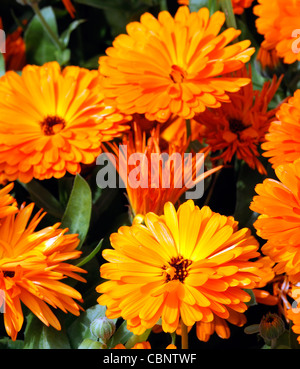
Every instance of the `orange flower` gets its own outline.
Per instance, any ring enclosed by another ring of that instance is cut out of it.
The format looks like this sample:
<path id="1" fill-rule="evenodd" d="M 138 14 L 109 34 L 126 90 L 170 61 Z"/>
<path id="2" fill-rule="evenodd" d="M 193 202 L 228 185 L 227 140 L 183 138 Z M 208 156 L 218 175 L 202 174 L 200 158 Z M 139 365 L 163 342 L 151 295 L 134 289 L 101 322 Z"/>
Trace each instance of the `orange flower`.
<path id="1" fill-rule="evenodd" d="M 259 33 L 264 36 L 264 40 L 261 45 L 268 50 L 276 49 L 277 54 L 279 58 L 283 58 L 284 63 L 291 64 L 300 59 L 300 53 L 295 53 L 293 50 L 293 43 L 298 40 L 292 36 L 294 30 L 299 29 L 299 12 L 300 0 L 276 0 L 272 1 L 268 0 L 258 0 L 258 5 L 254 6 L 253 11 L 258 17 L 256 21 L 256 27 Z"/>
<path id="2" fill-rule="evenodd" d="M 82 252 L 76 250 L 79 240 L 77 235 L 71 234 L 65 235 L 67 230 L 59 229 L 59 223 L 35 232 L 36 228 L 45 214 L 40 211 L 29 221 L 33 211 L 34 203 L 27 206 L 22 206 L 17 214 L 8 216 L 1 222 L 0 231 L 1 246 L 0 251 L 0 288 L 4 294 L 5 311 L 4 316 L 4 323 L 8 335 L 14 340 L 22 327 L 24 318 L 21 303 L 25 305 L 45 324 L 59 330 L 61 329 L 60 323 L 48 305 L 66 312 L 70 312 L 75 315 L 79 315 L 80 306 L 73 299 L 82 300 L 79 292 L 61 281 L 68 276 L 84 282 L 84 279 L 75 273 L 85 271 L 65 261 L 78 258 Z"/>
<path id="3" fill-rule="evenodd" d="M 298 335 L 297 339 L 300 345 L 300 317 L 299 310 L 300 308 L 297 304 L 297 308 L 288 310 L 287 313 L 287 315 L 288 319 L 292 321 L 292 331 Z"/>
<path id="4" fill-rule="evenodd" d="M 9 193 L 13 188 L 15 184 L 11 183 L 10 184 L 0 190 L 0 219 L 4 218 L 9 215 L 14 214 L 18 211 L 17 204 L 15 200 Z"/>
<path id="5" fill-rule="evenodd" d="M 75 18 L 75 13 L 76 11 L 71 1 L 72 0 L 62 0 L 65 7 L 69 13 L 72 18 Z"/>
<path id="6" fill-rule="evenodd" d="M 102 94 L 98 87 L 100 79 L 97 71 L 89 71 L 85 69 L 73 66 L 66 67 L 62 72 L 57 62 L 51 62 L 41 66 L 35 66 L 29 65 L 24 68 L 21 76 L 14 72 L 7 72 L 0 80 L 0 170 L 10 182 L 18 179 L 23 182 L 29 182 L 32 178 L 43 179 L 63 177 L 67 171 L 72 174 L 80 173 L 81 168 L 80 163 L 91 164 L 99 154 L 101 142 L 109 140 L 119 135 L 128 127 L 122 124 L 128 120 L 114 108 L 104 105 Z"/>
<path id="7" fill-rule="evenodd" d="M 25 43 L 21 35 L 22 35 L 23 31 L 22 27 L 18 27 L 13 33 L 7 35 L 5 44 L 6 48 L 6 52 L 2 54 L 4 58 L 5 62 L 5 67 L 6 71 L 10 70 L 14 70 L 18 71 L 22 69 L 26 64 Z M 3 26 L 1 16 L 0 19 L 0 29 L 4 30 Z"/>
<path id="8" fill-rule="evenodd" d="M 205 148 L 199 151 L 200 157 L 192 153 L 189 160 L 185 153 L 187 153 L 188 143 L 178 142 L 178 145 L 169 144 L 162 150 L 160 146 L 160 126 L 158 125 L 152 130 L 150 138 L 146 142 L 146 136 L 145 131 L 142 131 L 139 125 L 134 120 L 132 131 L 123 137 L 122 145 L 126 146 L 127 152 L 122 149 L 115 143 L 109 145 L 115 154 L 117 170 L 123 181 L 126 187 L 127 194 L 133 216 L 139 215 L 143 216 L 150 211 L 160 215 L 163 213 L 163 209 L 165 202 L 170 201 L 175 204 L 179 201 L 180 197 L 187 191 L 221 168 L 220 166 L 201 173 L 201 169 L 204 170 L 204 161 L 209 153 L 209 148 Z M 136 170 L 139 170 L 140 182 L 138 186 L 131 182 L 129 178 L 130 173 Z M 136 163 L 129 164 L 129 159 L 132 154 L 135 155 L 143 155 L 143 159 Z M 161 154 L 167 155 L 166 161 L 160 166 L 159 161 L 154 159 L 154 155 L 158 156 Z"/>
<path id="9" fill-rule="evenodd" d="M 240 15 L 244 12 L 245 8 L 248 8 L 252 6 L 253 0 L 232 0 L 232 4 L 234 13 L 238 15 Z"/>
<path id="10" fill-rule="evenodd" d="M 247 228 L 238 230 L 236 221 L 231 217 L 227 217 L 213 212 L 206 206 L 201 209 L 193 204 L 193 200 L 188 200 L 176 211 L 172 203 L 165 203 L 164 215 L 160 217 L 150 212 L 145 217 L 145 225 L 122 226 L 117 232 L 111 235 L 110 239 L 113 249 L 103 250 L 103 257 L 109 262 L 102 265 L 100 269 L 101 277 L 109 280 L 97 286 L 97 291 L 102 294 L 98 299 L 98 304 L 107 306 L 106 314 L 109 319 L 121 316 L 126 320 L 128 329 L 138 335 L 155 325 L 161 316 L 163 332 L 173 332 L 177 329 L 180 317 L 186 326 L 192 326 L 196 321 L 212 322 L 215 315 L 225 319 L 229 318 L 230 310 L 241 313 L 248 309 L 245 303 L 251 299 L 245 289 L 254 287 L 259 279 L 255 274 L 256 266 L 250 260 L 258 256 L 258 243 Z"/>
<path id="11" fill-rule="evenodd" d="M 282 104 L 276 115 L 276 119 L 270 124 L 269 131 L 265 137 L 266 142 L 262 144 L 262 149 L 266 151 L 262 155 L 268 157 L 274 168 L 275 168 L 279 165 L 287 163 L 292 163 L 300 157 L 300 106 L 299 108 L 300 100 L 300 90 L 296 90 L 293 96 L 289 98 L 287 102 Z"/>
<path id="12" fill-rule="evenodd" d="M 258 148 L 260 143 L 264 141 L 265 134 L 269 127 L 270 121 L 275 115 L 275 109 L 268 111 L 268 106 L 279 86 L 281 79 L 277 80 L 275 74 L 271 83 L 269 81 L 264 84 L 262 90 L 254 90 L 252 84 L 246 86 L 238 92 L 234 94 L 230 94 L 231 103 L 222 105 L 219 109 L 207 110 L 203 113 L 199 115 L 194 119 L 203 125 L 200 129 L 200 134 L 207 144 L 211 146 L 212 152 L 221 151 L 221 154 L 215 157 L 215 160 L 222 159 L 224 163 L 230 163 L 235 154 L 239 160 L 243 160 L 253 169 L 257 169 L 260 173 L 265 174 L 266 172 L 262 164 L 258 159 L 259 155 Z M 251 77 L 251 69 L 248 74 L 246 67 L 238 73 L 239 77 Z"/>
<path id="13" fill-rule="evenodd" d="M 147 119 L 165 122 L 173 113 L 186 119 L 192 118 L 196 114 L 202 112 L 208 107 L 215 108 L 219 107 L 221 102 L 229 102 L 228 92 L 235 92 L 251 81 L 247 78 L 223 77 L 224 74 L 241 69 L 254 52 L 254 48 L 248 48 L 251 42 L 247 40 L 226 46 L 240 35 L 240 31 L 232 27 L 217 35 L 225 21 L 225 14 L 218 11 L 210 17 L 208 8 L 202 8 L 197 12 L 190 13 L 189 8 L 185 6 L 180 6 L 174 18 L 166 11 L 160 12 L 157 20 L 153 15 L 146 13 L 141 16 L 140 22 L 133 22 L 127 25 L 127 35 L 123 34 L 118 36 L 113 42 L 113 46 L 106 50 L 106 56 L 100 57 L 99 62 L 99 70 L 105 76 L 104 83 L 104 92 L 106 97 L 114 99 L 119 109 L 128 114 L 145 114 Z"/>
<path id="14" fill-rule="evenodd" d="M 257 231 L 258 236 L 269 241 L 262 247 L 262 252 L 269 257 L 277 264 L 274 268 L 276 274 L 286 273 L 293 283 L 299 280 L 300 274 L 300 266 L 299 262 L 300 252 L 300 245 L 299 241 L 300 233 L 300 207 L 299 203 L 300 167 L 300 162 L 299 160 L 294 163 L 278 166 L 275 171 L 279 181 L 272 179 L 266 179 L 262 184 L 258 184 L 255 189 L 258 195 L 254 197 L 250 207 L 252 210 L 260 214 L 254 225 Z"/>

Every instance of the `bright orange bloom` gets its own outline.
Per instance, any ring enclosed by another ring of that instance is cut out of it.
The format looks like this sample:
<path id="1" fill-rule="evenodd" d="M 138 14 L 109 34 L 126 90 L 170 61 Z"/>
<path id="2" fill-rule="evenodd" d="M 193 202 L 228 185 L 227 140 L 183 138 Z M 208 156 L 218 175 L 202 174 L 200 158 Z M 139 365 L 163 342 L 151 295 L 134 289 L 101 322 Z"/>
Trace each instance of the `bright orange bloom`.
<path id="1" fill-rule="evenodd" d="M 163 332 L 174 332 L 178 327 L 180 317 L 186 326 L 192 326 L 196 321 L 212 322 L 215 315 L 225 319 L 229 318 L 230 310 L 241 313 L 248 309 L 245 303 L 251 299 L 245 289 L 254 287 L 260 278 L 255 275 L 256 265 L 249 260 L 258 256 L 258 244 L 248 228 L 238 229 L 238 225 L 233 217 L 227 217 L 213 212 L 206 206 L 201 209 L 189 199 L 176 210 L 171 202 L 165 203 L 164 215 L 159 217 L 153 213 L 148 213 L 145 217 L 145 225 L 122 226 L 117 232 L 111 235 L 110 239 L 113 249 L 103 250 L 103 257 L 109 262 L 102 265 L 100 269 L 101 277 L 109 280 L 97 286 L 97 291 L 102 294 L 98 299 L 98 304 L 107 306 L 106 315 L 110 318 L 123 317 L 127 322 L 127 328 L 135 334 L 142 334 L 145 330 L 154 326 L 161 316 Z"/>
<path id="2" fill-rule="evenodd" d="M 5 62 L 5 67 L 6 71 L 11 70 L 19 71 L 25 66 L 26 62 L 25 43 L 21 35 L 22 35 L 23 31 L 22 27 L 18 27 L 13 33 L 7 34 L 6 38 L 5 45 L 6 52 L 2 54 L 4 58 Z M 0 19 L 0 29 L 3 30 L 3 26 L 1 16 Z"/>
<path id="3" fill-rule="evenodd" d="M 253 0 L 232 0 L 233 12 L 238 15 L 240 15 L 244 12 L 245 8 L 248 8 L 252 6 Z"/>
<path id="4" fill-rule="evenodd" d="M 58 178 L 63 177 L 67 171 L 72 174 L 80 173 L 81 164 L 92 164 L 101 151 L 100 146 L 103 141 L 110 140 L 128 128 L 124 123 L 128 120 L 113 107 L 107 106 L 103 103 L 103 96 L 99 87 L 100 78 L 98 72 L 72 66 L 66 67 L 62 72 L 57 62 L 51 62 L 41 66 L 35 66 L 29 65 L 24 68 L 21 76 L 14 72 L 7 72 L 0 80 L 0 170 L 10 182 L 18 179 L 23 182 L 29 182 L 33 177 L 41 180 L 53 177 Z"/>
<path id="5" fill-rule="evenodd" d="M 300 274 L 300 265 L 299 261 L 300 253 L 300 244 L 299 240 L 300 234 L 300 201 L 299 196 L 300 174 L 300 162 L 299 160 L 294 163 L 278 166 L 275 171 L 279 181 L 272 179 L 266 179 L 262 184 L 258 184 L 255 189 L 258 195 L 254 197 L 250 207 L 252 210 L 260 214 L 254 225 L 257 231 L 258 236 L 268 241 L 262 248 L 262 252 L 273 260 L 277 265 L 273 268 L 276 274 L 286 273 L 294 284 L 299 280 Z"/>
<path id="6" fill-rule="evenodd" d="M 175 204 L 179 201 L 180 197 L 189 189 L 193 192 L 192 188 L 213 173 L 222 168 L 220 166 L 204 171 L 204 161 L 209 153 L 209 148 L 206 147 L 198 152 L 199 156 L 191 154 L 190 159 L 184 154 L 187 153 L 188 143 L 183 143 L 183 140 L 176 145 L 169 144 L 163 150 L 160 146 L 160 125 L 156 126 L 152 131 L 147 141 L 145 131 L 142 131 L 139 125 L 134 122 L 132 131 L 123 137 L 122 145 L 126 145 L 126 152 L 115 143 L 109 145 L 115 154 L 117 170 L 126 187 L 127 194 L 133 217 L 137 215 L 143 216 L 149 212 L 153 212 L 159 215 L 163 214 L 163 209 L 165 202 L 170 201 Z M 130 161 L 130 155 L 143 155 L 143 159 L 134 163 Z M 138 178 L 139 186 L 136 186 L 130 179 L 131 173 L 137 171 L 135 174 L 134 179 Z M 159 163 L 159 154 L 167 155 L 166 161 L 163 165 Z"/>
<path id="7" fill-rule="evenodd" d="M 72 0 L 62 0 L 65 7 L 73 19 L 74 17 L 75 19 L 75 13 L 76 11 L 71 1 Z"/>
<path id="8" fill-rule="evenodd" d="M 215 160 L 222 159 L 224 163 L 230 163 L 234 155 L 239 159 L 244 161 L 253 169 L 257 169 L 260 173 L 265 174 L 265 169 L 258 158 L 260 155 L 258 151 L 259 146 L 264 140 L 265 135 L 268 130 L 271 121 L 275 115 L 276 109 L 269 110 L 268 106 L 279 86 L 281 80 L 274 76 L 272 82 L 266 82 L 263 86 L 262 90 L 254 90 L 252 83 L 244 87 L 238 92 L 234 94 L 230 94 L 231 103 L 222 105 L 219 109 L 209 110 L 209 109 L 195 117 L 195 120 L 202 124 L 200 131 L 201 136 L 211 148 L 212 152 L 221 151 L 221 154 L 215 157 Z M 238 73 L 238 76 L 251 78 L 251 69 L 248 73 L 246 67 Z"/>
<path id="9" fill-rule="evenodd" d="M 264 40 L 261 45 L 268 50 L 276 49 L 278 57 L 283 59 L 284 63 L 291 64 L 300 59 L 300 53 L 294 52 L 293 46 L 295 41 L 297 47 L 297 36 L 292 36 L 294 30 L 299 29 L 299 12 L 300 0 L 276 0 L 272 1 L 268 0 L 258 0 L 258 5 L 254 6 L 253 11 L 258 17 L 256 21 L 256 27 L 259 33 L 264 36 Z"/>
<path id="10" fill-rule="evenodd" d="M 49 227 L 35 231 L 36 228 L 45 214 L 40 211 L 30 220 L 34 206 L 34 203 L 27 206 L 22 206 L 17 214 L 7 216 L 2 222 L 0 228 L 0 238 L 1 242 L 0 255 L 0 288 L 3 292 L 5 305 L 4 322 L 7 333 L 14 341 L 22 327 L 24 318 L 21 303 L 25 305 L 45 324 L 59 330 L 61 329 L 60 323 L 48 305 L 66 312 L 70 312 L 75 315 L 79 315 L 80 306 L 73 299 L 82 301 L 80 293 L 61 281 L 67 277 L 74 278 L 83 282 L 85 280 L 76 273 L 85 271 L 65 261 L 78 258 L 82 252 L 75 250 L 79 242 L 78 236 L 73 234 L 65 234 L 68 230 L 59 228 L 59 223 Z"/>
<path id="11" fill-rule="evenodd" d="M 210 17 L 208 8 L 202 8 L 197 12 L 190 13 L 188 6 L 180 6 L 174 18 L 166 11 L 160 12 L 157 20 L 153 15 L 146 13 L 141 16 L 140 22 L 132 22 L 127 25 L 127 35 L 121 34 L 114 40 L 113 45 L 106 50 L 106 56 L 100 57 L 99 62 L 99 71 L 106 77 L 103 82 L 106 97 L 114 99 L 119 109 L 128 114 L 145 114 L 147 119 L 162 122 L 166 122 L 173 113 L 186 119 L 190 119 L 196 114 L 204 111 L 207 107 L 216 108 L 223 102 L 229 102 L 228 92 L 235 92 L 250 82 L 249 78 L 236 78 L 222 75 L 241 69 L 254 52 L 254 48 L 248 48 L 251 42 L 247 40 L 228 46 L 228 44 L 239 36 L 240 31 L 230 28 L 219 34 L 221 28 L 225 21 L 225 14 L 218 11 Z"/>
<path id="12" fill-rule="evenodd" d="M 10 183 L 10 184 L 0 190 L 0 219 L 4 218 L 9 215 L 15 214 L 18 210 L 17 204 L 15 200 L 9 193 L 12 189 L 14 187 L 14 183 Z"/>
<path id="13" fill-rule="evenodd" d="M 279 165 L 287 163 L 292 163 L 300 157 L 300 90 L 296 90 L 293 96 L 289 98 L 287 102 L 282 104 L 280 108 L 276 113 L 276 117 L 270 125 L 269 130 L 265 137 L 266 142 L 262 144 L 262 149 L 266 151 L 262 155 L 268 157 L 274 168 L 275 168 Z"/>
<path id="14" fill-rule="evenodd" d="M 179 5 L 189 5 L 189 0 L 179 0 L 177 1 Z"/>

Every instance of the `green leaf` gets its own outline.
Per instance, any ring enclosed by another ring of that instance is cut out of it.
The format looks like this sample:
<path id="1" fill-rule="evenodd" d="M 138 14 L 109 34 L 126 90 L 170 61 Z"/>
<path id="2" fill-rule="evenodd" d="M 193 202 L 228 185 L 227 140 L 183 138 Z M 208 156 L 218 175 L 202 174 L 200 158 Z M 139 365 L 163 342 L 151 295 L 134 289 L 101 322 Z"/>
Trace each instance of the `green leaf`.
<path id="1" fill-rule="evenodd" d="M 248 307 L 251 306 L 257 305 L 256 299 L 254 294 L 252 290 L 250 289 L 244 289 L 244 291 L 248 293 L 250 295 L 251 299 L 248 303 L 247 301 L 246 304 Z"/>
<path id="2" fill-rule="evenodd" d="M 116 331 L 110 340 L 107 342 L 108 348 L 112 348 L 116 346 L 116 345 L 120 343 L 124 345 L 133 335 L 133 333 L 128 330 L 127 327 L 127 323 L 125 320 Z"/>
<path id="3" fill-rule="evenodd" d="M 5 62 L 3 54 L 0 51 L 0 77 L 1 77 L 6 73 Z"/>
<path id="4" fill-rule="evenodd" d="M 73 186 L 68 203 L 66 209 L 62 219 L 62 223 L 61 227 L 69 229 L 69 233 L 75 234 L 79 234 L 80 243 L 77 249 L 80 249 L 86 237 L 89 228 L 91 216 L 92 204 L 92 196 L 90 188 L 87 182 L 78 174 L 77 174 L 75 178 Z"/>
<path id="5" fill-rule="evenodd" d="M 81 259 L 79 259 L 78 263 L 76 265 L 77 267 L 81 267 L 87 263 L 99 252 L 101 248 L 103 243 L 103 239 L 102 239 L 91 253 L 87 256 Z"/>
<path id="6" fill-rule="evenodd" d="M 85 22 L 85 20 L 76 20 L 72 22 L 65 31 L 61 34 L 60 39 L 61 42 L 64 47 L 66 47 L 68 46 L 71 34 L 79 25 Z"/>
<path id="7" fill-rule="evenodd" d="M 57 59 L 56 54 L 57 48 L 54 44 L 49 36 L 45 30 L 39 18 L 35 15 L 29 24 L 24 34 L 24 38 L 26 47 L 26 56 L 28 64 L 33 64 L 42 65 L 47 62 L 52 61 Z M 56 19 L 55 14 L 52 7 L 46 7 L 41 10 L 42 15 L 54 34 L 58 36 L 58 32 Z"/>
<path id="8" fill-rule="evenodd" d="M 92 339 L 94 337 L 90 331 L 90 325 L 92 321 L 98 318 L 104 317 L 106 310 L 106 306 L 96 305 L 89 308 L 78 317 L 69 327 L 67 332 L 70 340 L 71 346 L 75 349 L 79 347 L 82 342 L 86 339 Z"/>
<path id="9" fill-rule="evenodd" d="M 33 179 L 33 180 L 28 183 L 20 183 L 29 193 L 32 200 L 38 207 L 43 209 L 49 214 L 59 219 L 63 216 L 63 209 L 58 200 L 46 189 L 37 181 Z"/>
<path id="10" fill-rule="evenodd" d="M 52 327 L 48 327 L 39 320 L 34 314 L 30 313 L 27 319 L 27 323 L 26 328 L 24 333 L 25 337 L 24 344 L 24 349 L 70 349 L 71 347 L 66 333 L 63 329 L 59 331 Z"/>

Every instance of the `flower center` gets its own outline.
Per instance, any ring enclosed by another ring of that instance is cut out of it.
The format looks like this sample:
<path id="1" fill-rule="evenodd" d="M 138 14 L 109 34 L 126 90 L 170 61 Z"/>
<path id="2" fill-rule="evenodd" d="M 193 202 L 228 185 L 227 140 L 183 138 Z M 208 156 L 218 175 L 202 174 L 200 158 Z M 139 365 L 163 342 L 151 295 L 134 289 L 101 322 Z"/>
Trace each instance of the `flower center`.
<path id="1" fill-rule="evenodd" d="M 191 265 L 192 261 L 187 259 L 185 259 L 181 256 L 179 254 L 179 256 L 175 258 L 173 257 L 169 263 L 169 265 L 167 268 L 166 266 L 163 268 L 166 275 L 166 282 L 168 282 L 172 280 L 180 280 L 180 282 L 184 282 L 184 281 L 188 274 L 188 267 Z"/>
<path id="2" fill-rule="evenodd" d="M 43 121 L 40 123 L 43 133 L 48 136 L 50 135 L 54 135 L 60 132 L 65 126 L 65 121 L 64 119 L 57 116 L 52 116 L 48 115 L 50 116 L 45 117 Z"/>
<path id="3" fill-rule="evenodd" d="M 13 278 L 15 274 L 15 272 L 13 271 L 4 271 L 3 274 L 4 277 L 8 277 Z"/>
<path id="4" fill-rule="evenodd" d="M 182 83 L 186 75 L 186 74 L 182 68 L 176 65 L 172 65 L 170 74 L 169 75 L 171 79 L 174 83 Z"/>
<path id="5" fill-rule="evenodd" d="M 241 132 L 247 128 L 243 123 L 241 120 L 237 119 L 232 119 L 229 121 L 230 131 L 234 133 L 238 133 Z"/>

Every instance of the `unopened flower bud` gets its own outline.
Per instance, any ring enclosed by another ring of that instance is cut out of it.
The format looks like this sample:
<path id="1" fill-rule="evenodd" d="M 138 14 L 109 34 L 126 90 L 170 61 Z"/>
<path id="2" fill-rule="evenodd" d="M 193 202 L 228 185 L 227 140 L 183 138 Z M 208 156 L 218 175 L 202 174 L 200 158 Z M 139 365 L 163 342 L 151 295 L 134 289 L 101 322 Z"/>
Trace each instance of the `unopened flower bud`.
<path id="1" fill-rule="evenodd" d="M 259 330 L 260 334 L 264 339 L 269 340 L 277 339 L 285 330 L 285 326 L 283 320 L 276 314 L 272 313 L 268 313 L 267 315 L 263 317 L 261 321 L 259 326 Z"/>
<path id="2" fill-rule="evenodd" d="M 98 338 L 100 342 L 105 343 L 111 338 L 114 333 L 116 328 L 115 325 L 114 321 L 109 319 L 105 317 L 101 317 L 103 318 L 98 318 L 93 321 L 92 322 L 90 326 L 90 330 L 92 334 Z"/>

